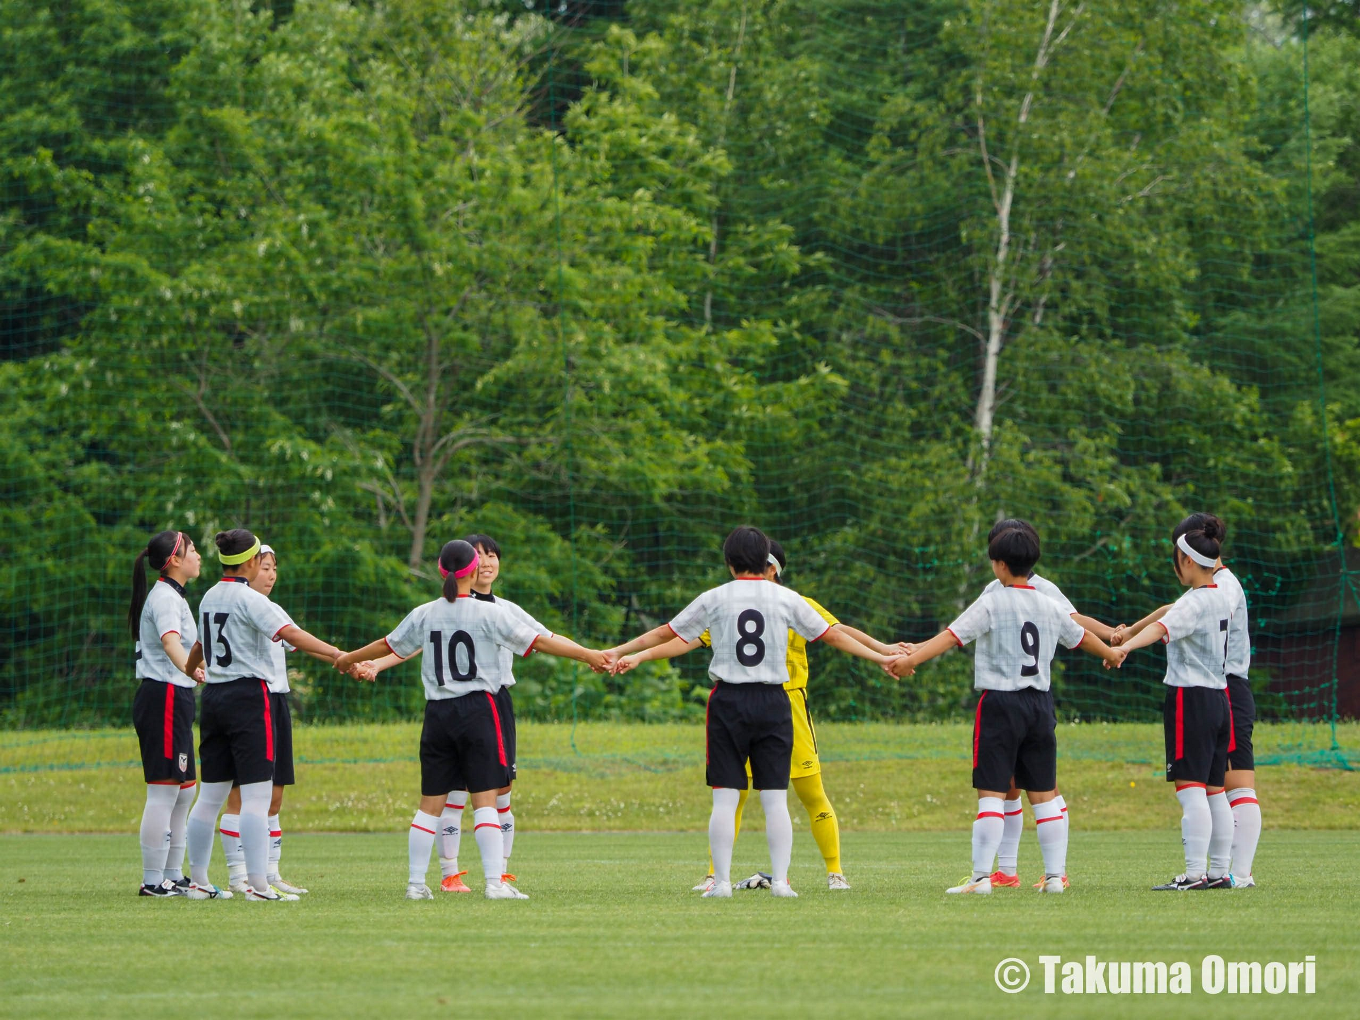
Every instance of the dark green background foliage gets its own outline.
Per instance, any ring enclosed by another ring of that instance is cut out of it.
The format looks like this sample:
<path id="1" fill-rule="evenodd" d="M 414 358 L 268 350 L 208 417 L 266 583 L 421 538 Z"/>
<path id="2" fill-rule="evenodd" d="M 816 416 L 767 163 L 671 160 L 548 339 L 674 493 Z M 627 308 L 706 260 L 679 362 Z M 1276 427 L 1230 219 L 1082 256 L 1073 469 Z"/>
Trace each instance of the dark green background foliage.
<path id="1" fill-rule="evenodd" d="M 349 647 L 379 636 L 438 588 L 432 560 L 443 542 L 476 527 L 504 543 L 503 592 L 580 641 L 608 645 L 663 620 L 722 574 L 719 542 L 733 523 L 758 522 L 791 550 L 791 584 L 882 639 L 928 637 L 990 578 L 981 539 L 999 514 L 1030 517 L 1044 536 L 1042 568 L 1090 615 L 1130 621 L 1175 595 L 1167 533 L 1187 509 L 1219 511 L 1253 603 L 1262 709 L 1291 720 L 1331 717 L 1343 571 L 1360 489 L 1360 43 L 1342 3 L 1311 34 L 1295 9 L 1256 3 L 702 0 L 550 5 L 439 0 L 375 3 L 76 0 L 0 5 L 0 716 L 9 727 L 127 721 L 132 655 L 122 624 L 130 560 L 155 529 L 181 527 L 205 550 L 217 528 L 248 525 L 282 551 L 278 599 L 306 628 Z M 703 713 L 700 656 L 609 680 L 540 655 L 523 666 L 518 709 L 531 717 L 675 718 Z M 816 652 L 813 681 L 823 713 L 838 717 L 947 717 L 967 710 L 969 659 L 952 655 L 899 685 L 850 660 Z M 1060 655 L 1059 704 L 1067 717 L 1152 717 L 1161 657 L 1147 652 L 1116 677 Z M 305 719 L 411 717 L 421 696 L 407 666 L 373 692 L 304 662 L 298 706 Z"/>

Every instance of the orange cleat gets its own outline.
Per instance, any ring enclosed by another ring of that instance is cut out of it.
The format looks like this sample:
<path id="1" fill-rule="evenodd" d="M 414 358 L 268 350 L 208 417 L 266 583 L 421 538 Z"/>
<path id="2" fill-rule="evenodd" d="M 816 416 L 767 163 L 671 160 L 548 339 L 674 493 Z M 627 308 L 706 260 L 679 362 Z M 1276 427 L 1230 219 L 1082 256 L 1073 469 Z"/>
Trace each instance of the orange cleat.
<path id="1" fill-rule="evenodd" d="M 1019 887 L 1020 881 L 1017 875 L 1006 875 L 999 870 L 991 874 L 990 879 L 993 887 Z"/>
<path id="2" fill-rule="evenodd" d="M 440 887 L 442 891 L 454 893 L 468 893 L 472 891 L 462 880 L 462 876 L 468 873 L 463 871 L 451 876 L 442 879 Z"/>
<path id="3" fill-rule="evenodd" d="M 1036 889 L 1042 889 L 1047 881 L 1046 877 L 1042 877 L 1032 886 Z M 1064 889 L 1068 888 L 1070 884 L 1067 876 L 1065 873 L 1062 877 L 1062 884 Z M 1018 881 L 1014 884 L 1019 885 Z"/>

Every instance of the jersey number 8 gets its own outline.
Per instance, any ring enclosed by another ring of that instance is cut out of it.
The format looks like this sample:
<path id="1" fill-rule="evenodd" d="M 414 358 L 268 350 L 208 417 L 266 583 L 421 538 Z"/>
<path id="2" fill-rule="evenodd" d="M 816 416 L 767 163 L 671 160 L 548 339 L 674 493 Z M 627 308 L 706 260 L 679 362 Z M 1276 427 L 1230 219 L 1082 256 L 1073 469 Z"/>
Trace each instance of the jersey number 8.
<path id="1" fill-rule="evenodd" d="M 452 680 L 456 682 L 465 682 L 477 678 L 474 648 L 472 637 L 468 632 L 460 630 L 453 633 L 447 644 L 447 657 Z M 444 670 L 444 645 L 442 631 L 430 631 L 435 676 L 440 687 L 448 685 Z M 460 670 L 458 662 L 458 651 L 460 647 L 464 649 L 467 662 L 467 671 Z"/>
<path id="2" fill-rule="evenodd" d="M 738 639 L 735 650 L 736 656 L 740 664 L 746 667 L 753 667 L 761 663 L 765 657 L 766 647 L 761 638 L 765 631 L 766 624 L 763 615 L 755 609 L 747 609 L 740 614 L 737 621 Z"/>

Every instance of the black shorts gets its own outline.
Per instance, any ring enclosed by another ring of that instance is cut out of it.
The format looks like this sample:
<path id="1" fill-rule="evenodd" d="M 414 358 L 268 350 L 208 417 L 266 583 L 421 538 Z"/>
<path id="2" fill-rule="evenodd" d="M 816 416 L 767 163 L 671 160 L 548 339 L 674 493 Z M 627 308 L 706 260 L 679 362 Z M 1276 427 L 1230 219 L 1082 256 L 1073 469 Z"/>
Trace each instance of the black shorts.
<path id="1" fill-rule="evenodd" d="M 146 783 L 188 783 L 195 780 L 195 766 L 192 729 L 195 718 L 195 700 L 193 688 L 143 678 L 134 696 L 133 721 L 139 740 L 144 777 Z"/>
<path id="2" fill-rule="evenodd" d="M 706 783 L 715 788 L 746 789 L 748 784 L 746 768 L 749 759 L 751 769 L 750 786 L 756 790 L 788 788 L 793 744 L 793 725 L 790 699 L 781 684 L 752 683 L 732 684 L 719 681 L 710 693 L 706 715 Z"/>
<path id="3" fill-rule="evenodd" d="M 511 781 L 517 778 L 516 754 L 517 750 L 516 727 L 511 691 L 509 687 L 502 687 L 495 696 Z"/>
<path id="4" fill-rule="evenodd" d="M 1056 716 L 1051 692 L 1027 687 L 1016 691 L 985 690 L 981 692 L 976 709 L 973 736 L 973 788 L 981 790 L 1008 791 L 1013 776 L 1017 789 L 1044 792 L 1056 789 Z"/>
<path id="5" fill-rule="evenodd" d="M 206 685 L 203 697 L 199 753 L 203 782 L 232 782 L 242 785 L 274 781 L 275 738 L 272 720 L 273 708 L 266 681 L 255 678 L 243 678 L 237 680 Z"/>
<path id="6" fill-rule="evenodd" d="M 454 698 L 427 701 L 420 743 L 421 796 L 443 796 L 453 790 L 466 790 L 472 793 L 497 790 L 509 784 L 510 776 L 509 760 L 495 695 L 485 692 L 474 692 Z"/>
<path id="7" fill-rule="evenodd" d="M 291 716 L 287 693 L 270 693 L 271 717 L 274 734 L 274 784 L 280 786 L 295 785 L 295 776 L 293 754 L 293 738 Z"/>
<path id="8" fill-rule="evenodd" d="M 1168 687 L 1164 703 L 1164 719 L 1166 774 L 1167 782 L 1198 783 L 1218 787 L 1223 786 L 1232 726 L 1226 691 L 1201 687 Z"/>
<path id="9" fill-rule="evenodd" d="M 1227 691 L 1229 703 L 1231 727 L 1227 769 L 1232 770 L 1254 770 L 1254 754 L 1252 735 L 1256 714 L 1254 698 L 1249 681 L 1245 678 L 1234 675 L 1227 675 Z"/>

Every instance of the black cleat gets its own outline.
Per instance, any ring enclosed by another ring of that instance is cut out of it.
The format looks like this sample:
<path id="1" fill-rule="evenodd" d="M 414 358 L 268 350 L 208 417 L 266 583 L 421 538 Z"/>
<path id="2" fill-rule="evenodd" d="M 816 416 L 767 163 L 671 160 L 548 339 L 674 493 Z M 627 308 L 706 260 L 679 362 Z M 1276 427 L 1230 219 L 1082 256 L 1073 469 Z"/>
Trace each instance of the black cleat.
<path id="1" fill-rule="evenodd" d="M 181 876 L 178 880 L 167 880 L 173 887 L 172 891 L 174 895 L 185 896 L 191 884 L 189 879 L 185 876 Z"/>
<path id="2" fill-rule="evenodd" d="M 1152 887 L 1153 891 L 1182 891 L 1203 890 L 1210 887 L 1207 875 L 1192 879 L 1183 874 L 1178 876 L 1170 882 Z"/>
<path id="3" fill-rule="evenodd" d="M 140 896 L 159 898 L 172 898 L 178 894 L 174 890 L 174 885 L 167 880 L 158 885 L 150 885 L 144 884 L 140 886 L 138 894 Z"/>
<path id="4" fill-rule="evenodd" d="M 1209 879 L 1205 888 L 1208 889 L 1232 889 L 1233 885 L 1230 875 L 1226 874 L 1216 879 Z"/>

